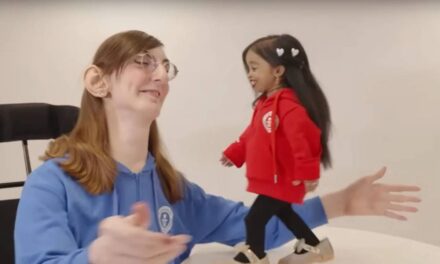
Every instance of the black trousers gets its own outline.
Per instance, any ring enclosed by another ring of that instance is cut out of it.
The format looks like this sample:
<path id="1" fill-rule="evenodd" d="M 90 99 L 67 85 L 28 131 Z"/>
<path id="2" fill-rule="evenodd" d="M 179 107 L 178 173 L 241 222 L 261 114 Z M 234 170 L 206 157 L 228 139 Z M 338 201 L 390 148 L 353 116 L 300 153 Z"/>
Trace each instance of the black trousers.
<path id="1" fill-rule="evenodd" d="M 246 242 L 254 253 L 260 258 L 265 257 L 265 226 L 272 216 L 277 216 L 295 236 L 298 239 L 305 239 L 305 242 L 310 245 L 315 246 L 320 242 L 311 230 L 298 214 L 293 210 L 290 203 L 266 196 L 262 195 L 259 195 L 252 205 L 248 214 L 245 218 L 245 222 L 247 235 Z"/>

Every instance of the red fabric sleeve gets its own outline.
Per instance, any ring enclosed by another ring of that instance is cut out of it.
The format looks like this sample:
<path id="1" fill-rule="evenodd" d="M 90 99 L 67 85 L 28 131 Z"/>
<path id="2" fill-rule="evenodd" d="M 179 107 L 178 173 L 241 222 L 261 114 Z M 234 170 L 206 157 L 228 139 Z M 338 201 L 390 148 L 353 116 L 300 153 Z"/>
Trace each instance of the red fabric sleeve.
<path id="1" fill-rule="evenodd" d="M 297 108 L 288 112 L 281 121 L 283 129 L 293 153 L 295 166 L 293 178 L 295 180 L 317 180 L 320 176 L 321 143 L 320 138 L 320 130 L 309 117 L 304 108 Z"/>
<path id="2" fill-rule="evenodd" d="M 233 143 L 226 148 L 223 153 L 235 166 L 239 168 L 245 163 L 246 153 L 246 143 L 247 135 L 250 129 L 250 124 L 235 143 Z"/>

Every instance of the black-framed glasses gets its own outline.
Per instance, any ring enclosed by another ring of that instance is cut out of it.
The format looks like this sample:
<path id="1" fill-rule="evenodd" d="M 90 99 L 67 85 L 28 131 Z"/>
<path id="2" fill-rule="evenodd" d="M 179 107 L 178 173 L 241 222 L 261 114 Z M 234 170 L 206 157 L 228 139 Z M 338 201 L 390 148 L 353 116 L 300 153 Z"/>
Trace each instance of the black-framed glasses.
<path id="1" fill-rule="evenodd" d="M 159 63 L 152 55 L 145 51 L 134 56 L 133 62 L 143 67 L 150 73 L 154 72 L 160 64 L 164 66 L 167 73 L 168 80 L 170 81 L 176 77 L 179 71 L 178 70 L 177 66 L 167 60 L 161 63 Z"/>

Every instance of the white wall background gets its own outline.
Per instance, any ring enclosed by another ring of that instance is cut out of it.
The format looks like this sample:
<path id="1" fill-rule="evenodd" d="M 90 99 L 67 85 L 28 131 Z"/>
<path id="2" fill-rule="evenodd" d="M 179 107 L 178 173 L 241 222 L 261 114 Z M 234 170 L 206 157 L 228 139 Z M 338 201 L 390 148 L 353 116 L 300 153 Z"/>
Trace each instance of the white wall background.
<path id="1" fill-rule="evenodd" d="M 274 33 L 289 33 L 299 37 L 308 52 L 312 67 L 330 102 L 334 125 L 331 143 L 334 159 L 334 168 L 324 172 L 318 194 L 339 189 L 359 176 L 368 174 L 386 164 L 389 169 L 384 182 L 415 184 L 422 186 L 420 212 L 410 216 L 409 222 L 399 222 L 375 217 L 343 218 L 332 221 L 332 225 L 353 227 L 392 234 L 440 245 L 439 223 L 440 181 L 440 110 L 440 3 L 424 1 L 380 2 L 321 1 L 312 3 L 297 1 L 232 1 L 220 3 L 213 1 L 95 2 L 60 3 L 54 2 L 20 2 L 0 2 L 0 103 L 35 102 L 79 105 L 82 88 L 82 72 L 91 60 L 98 45 L 111 34 L 128 29 L 140 29 L 156 36 L 165 43 L 168 55 L 180 68 L 180 75 L 171 84 L 172 90 L 159 120 L 164 139 L 174 162 L 187 176 L 210 192 L 251 203 L 255 196 L 245 192 L 244 170 L 221 168 L 218 161 L 221 150 L 237 136 L 249 121 L 253 96 L 241 64 L 241 51 L 249 43 L 259 37 Z M 24 179 L 25 172 L 20 143 L 0 144 L 1 182 Z M 30 142 L 31 162 L 36 166 L 47 142 Z M 0 198 L 19 196 L 18 191 L 2 191 Z"/>

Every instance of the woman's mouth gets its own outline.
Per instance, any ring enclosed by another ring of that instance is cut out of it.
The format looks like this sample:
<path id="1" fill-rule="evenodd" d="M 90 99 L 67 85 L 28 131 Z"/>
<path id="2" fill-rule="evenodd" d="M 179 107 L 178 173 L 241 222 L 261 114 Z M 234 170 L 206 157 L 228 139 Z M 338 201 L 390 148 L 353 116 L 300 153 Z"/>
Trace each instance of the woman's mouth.
<path id="1" fill-rule="evenodd" d="M 140 93 L 143 93 L 148 94 L 156 98 L 159 98 L 160 96 L 160 92 L 156 90 L 140 90 Z"/>

